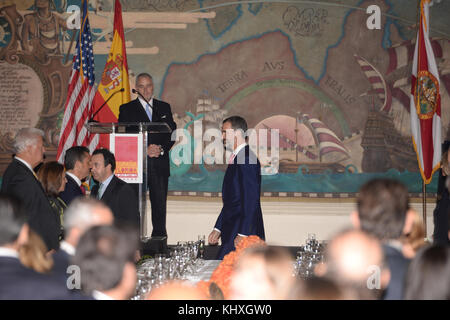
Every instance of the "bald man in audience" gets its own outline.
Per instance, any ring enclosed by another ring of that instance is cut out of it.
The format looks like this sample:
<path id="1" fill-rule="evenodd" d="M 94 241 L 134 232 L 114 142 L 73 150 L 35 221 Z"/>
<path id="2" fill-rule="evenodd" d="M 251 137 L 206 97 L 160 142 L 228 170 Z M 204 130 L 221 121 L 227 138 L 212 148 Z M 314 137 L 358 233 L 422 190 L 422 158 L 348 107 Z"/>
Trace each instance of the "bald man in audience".
<path id="1" fill-rule="evenodd" d="M 289 252 L 282 248 L 261 246 L 262 247 L 254 247 L 247 249 L 239 259 L 235 268 L 231 281 L 231 299 L 236 300 L 281 300 L 289 298 L 295 283 L 293 259 Z"/>
<path id="2" fill-rule="evenodd" d="M 112 225 L 114 221 L 114 217 L 110 208 L 101 201 L 93 198 L 76 198 L 71 203 L 66 210 L 64 216 L 64 228 L 66 231 L 66 236 L 60 245 L 60 249 L 53 254 L 54 264 L 52 272 L 59 277 L 61 280 L 66 281 L 68 275 L 67 273 L 67 269 L 71 263 L 70 261 L 75 254 L 80 237 L 91 227 L 101 225 Z"/>
<path id="3" fill-rule="evenodd" d="M 317 265 L 315 271 L 316 275 L 330 279 L 349 292 L 353 291 L 358 299 L 376 299 L 380 297 L 383 289 L 387 286 L 390 276 L 389 270 L 385 265 L 383 251 L 379 241 L 374 237 L 362 231 L 356 230 L 349 230 L 341 233 L 334 237 L 329 244 L 325 252 L 324 263 Z"/>

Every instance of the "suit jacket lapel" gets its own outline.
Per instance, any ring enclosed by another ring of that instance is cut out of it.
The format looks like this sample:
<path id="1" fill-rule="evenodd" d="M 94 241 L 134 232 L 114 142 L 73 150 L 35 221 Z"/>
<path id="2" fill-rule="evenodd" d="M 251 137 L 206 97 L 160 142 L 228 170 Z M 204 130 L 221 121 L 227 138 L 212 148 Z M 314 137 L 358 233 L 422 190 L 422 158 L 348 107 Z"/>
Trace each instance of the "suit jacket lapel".
<path id="1" fill-rule="evenodd" d="M 147 119 L 146 123 L 147 122 L 151 122 L 146 112 L 143 107 L 138 98 L 137 99 L 133 101 L 135 101 L 135 112 L 138 120 L 139 119 Z M 152 115 L 153 117 L 153 114 Z"/>
<path id="2" fill-rule="evenodd" d="M 46 195 L 45 191 L 42 186 L 42 185 L 35 174 L 33 174 L 27 166 L 20 161 L 16 159 L 13 160 L 19 165 L 19 166 L 25 170 L 30 177 L 32 179 L 33 179 L 43 192 Z"/>
<path id="3" fill-rule="evenodd" d="M 112 180 L 111 180 L 106 189 L 103 193 L 102 198 L 100 199 L 104 199 L 106 200 L 112 193 L 112 189 L 113 191 L 115 186 L 117 183 L 117 179 L 119 179 L 115 176 L 113 176 Z"/>

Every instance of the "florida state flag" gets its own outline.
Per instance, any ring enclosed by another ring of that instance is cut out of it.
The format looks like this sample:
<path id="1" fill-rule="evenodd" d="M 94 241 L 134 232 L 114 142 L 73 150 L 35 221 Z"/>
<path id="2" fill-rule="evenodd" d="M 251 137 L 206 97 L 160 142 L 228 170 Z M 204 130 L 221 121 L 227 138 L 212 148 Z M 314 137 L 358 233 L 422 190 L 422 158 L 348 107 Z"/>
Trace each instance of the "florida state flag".
<path id="1" fill-rule="evenodd" d="M 429 38 L 429 8 L 430 0 L 421 0 L 420 9 L 420 22 L 415 47 L 412 72 L 410 108 L 411 122 L 411 127 L 413 142 L 417 156 L 421 174 L 425 184 L 429 184 L 435 171 L 439 169 L 441 156 L 441 109 L 440 86 L 438 71 L 431 44 Z"/>
<path id="2" fill-rule="evenodd" d="M 115 0 L 114 25 L 114 34 L 110 52 L 94 99 L 94 105 L 92 114 L 98 112 L 94 119 L 100 122 L 118 122 L 119 106 L 130 101 L 130 90 L 126 50 L 122 17 L 122 12 L 121 5 L 119 0 Z M 108 135 L 101 134 L 100 138 L 99 147 L 109 148 L 109 139 Z M 107 104 L 99 111 L 99 109 L 107 100 Z"/>

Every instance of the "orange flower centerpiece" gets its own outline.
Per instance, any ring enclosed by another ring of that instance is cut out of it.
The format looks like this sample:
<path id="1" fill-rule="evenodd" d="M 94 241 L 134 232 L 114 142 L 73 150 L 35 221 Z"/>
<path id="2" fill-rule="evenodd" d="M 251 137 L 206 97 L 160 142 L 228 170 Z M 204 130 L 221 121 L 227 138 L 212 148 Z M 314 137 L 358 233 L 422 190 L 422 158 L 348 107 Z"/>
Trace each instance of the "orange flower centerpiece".
<path id="1" fill-rule="evenodd" d="M 218 297 L 213 297 L 211 294 L 211 288 L 215 285 L 221 290 L 224 299 L 228 299 L 230 294 L 229 289 L 232 274 L 233 274 L 234 267 L 240 256 L 241 256 L 245 249 L 256 246 L 265 246 L 266 244 L 262 239 L 255 235 L 250 236 L 246 237 L 239 242 L 235 250 L 225 255 L 222 261 L 214 271 L 209 281 L 200 281 L 197 285 L 207 296 L 213 299 Z"/>

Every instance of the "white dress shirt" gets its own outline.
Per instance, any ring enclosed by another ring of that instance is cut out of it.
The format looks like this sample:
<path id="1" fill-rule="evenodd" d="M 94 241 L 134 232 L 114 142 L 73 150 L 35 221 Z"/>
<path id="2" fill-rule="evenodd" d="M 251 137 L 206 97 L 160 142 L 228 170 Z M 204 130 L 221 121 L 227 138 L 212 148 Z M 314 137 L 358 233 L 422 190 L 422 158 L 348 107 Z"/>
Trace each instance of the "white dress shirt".
<path id="1" fill-rule="evenodd" d="M 67 254 L 71 256 L 75 256 L 76 251 L 75 247 L 70 244 L 64 240 L 60 242 L 60 249 L 67 253 Z"/>
<path id="2" fill-rule="evenodd" d="M 67 172 L 65 173 L 72 178 L 78 185 L 80 187 L 82 183 L 80 179 L 75 175 L 73 173 Z"/>
<path id="3" fill-rule="evenodd" d="M 98 198 L 101 199 L 103 195 L 109 184 L 114 176 L 114 174 L 112 174 L 112 175 L 108 177 L 105 181 L 101 183 L 102 186 L 101 190 L 100 189 L 99 187 L 99 191 Z M 101 194 L 100 195 L 100 190 L 101 192 Z"/>
<path id="4" fill-rule="evenodd" d="M 16 250 L 9 248 L 4 247 L 0 247 L 0 257 L 7 257 L 18 258 L 18 252 Z"/>
<path id="5" fill-rule="evenodd" d="M 111 297 L 99 291 L 93 289 L 92 296 L 95 300 L 116 300 Z"/>

